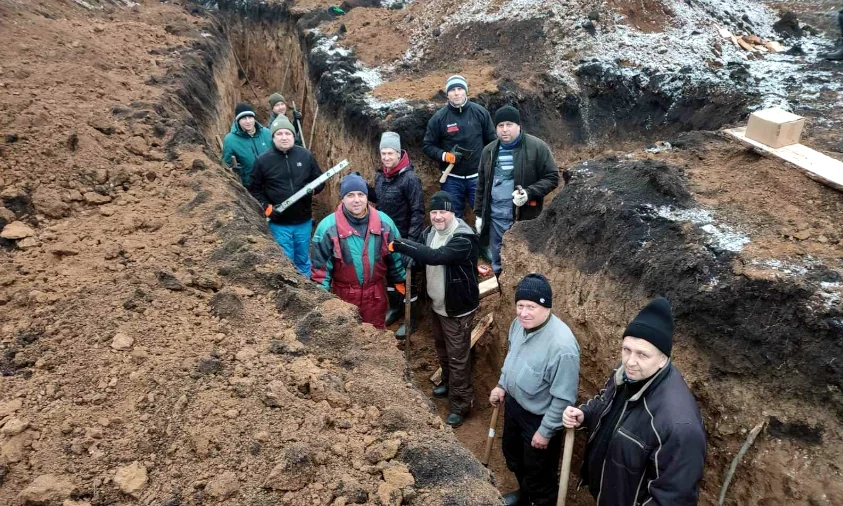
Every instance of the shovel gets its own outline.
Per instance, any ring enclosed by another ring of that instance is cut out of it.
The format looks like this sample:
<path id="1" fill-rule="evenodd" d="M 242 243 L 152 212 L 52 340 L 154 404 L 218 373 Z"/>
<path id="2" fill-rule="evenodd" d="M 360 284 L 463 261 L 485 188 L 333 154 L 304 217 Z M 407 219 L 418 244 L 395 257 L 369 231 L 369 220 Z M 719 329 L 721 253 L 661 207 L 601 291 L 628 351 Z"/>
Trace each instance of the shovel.
<path id="1" fill-rule="evenodd" d="M 470 158 L 473 152 L 469 150 L 463 149 L 457 145 L 453 147 L 453 152 L 462 156 L 462 158 Z M 450 163 L 447 167 L 440 178 L 439 183 L 444 184 L 448 177 L 454 166 L 454 163 Z"/>
<path id="2" fill-rule="evenodd" d="M 410 353 L 412 328 L 411 324 L 412 308 L 412 260 L 408 260 L 406 268 L 405 291 L 405 323 L 404 321 L 405 333 L 404 355 L 405 361 L 405 380 L 410 382 L 412 378 L 411 363 L 411 357 Z"/>
<path id="3" fill-rule="evenodd" d="M 481 461 L 484 466 L 488 467 L 491 452 L 496 433 L 496 429 L 499 410 L 500 403 L 494 407 L 490 422 L 488 436 L 484 453 L 482 461 Z"/>
<path id="4" fill-rule="evenodd" d="M 562 464 L 557 502 L 557 506 L 565 506 L 567 495 L 574 441 L 575 433 L 575 429 L 566 428 L 565 433 L 564 446 Z"/>

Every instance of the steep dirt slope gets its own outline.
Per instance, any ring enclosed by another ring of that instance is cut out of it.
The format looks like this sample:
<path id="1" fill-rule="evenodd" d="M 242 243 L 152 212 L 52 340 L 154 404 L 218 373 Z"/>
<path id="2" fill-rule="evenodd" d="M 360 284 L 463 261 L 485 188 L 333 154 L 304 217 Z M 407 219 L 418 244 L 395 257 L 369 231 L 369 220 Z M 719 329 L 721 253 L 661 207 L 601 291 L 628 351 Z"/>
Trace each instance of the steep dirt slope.
<path id="1" fill-rule="evenodd" d="M 232 120 L 215 114 L 238 99 L 236 68 L 219 29 L 200 10 L 151 1 L 129 8 L 95 4 L 92 9 L 45 0 L 35 5 L 2 2 L 2 93 L 0 97 L 2 226 L 14 225 L 0 252 L 0 504 L 93 504 L 343 504 L 347 503 L 494 504 L 498 498 L 486 472 L 431 411 L 425 396 L 403 380 L 404 363 L 391 335 L 360 325 L 355 310 L 303 281 L 269 238 L 261 215 L 237 184 L 211 157 L 204 133 Z"/>

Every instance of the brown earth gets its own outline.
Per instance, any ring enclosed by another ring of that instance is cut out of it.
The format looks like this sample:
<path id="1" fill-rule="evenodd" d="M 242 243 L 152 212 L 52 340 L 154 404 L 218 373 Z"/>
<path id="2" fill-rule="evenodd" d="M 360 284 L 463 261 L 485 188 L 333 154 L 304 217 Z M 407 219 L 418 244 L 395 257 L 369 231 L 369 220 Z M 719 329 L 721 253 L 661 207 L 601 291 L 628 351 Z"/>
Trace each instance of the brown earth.
<path id="1" fill-rule="evenodd" d="M 444 499 L 491 505 L 498 499 L 487 473 L 459 444 L 419 391 L 402 379 L 404 364 L 390 334 L 359 325 L 356 310 L 302 280 L 269 237 L 263 219 L 232 178 L 210 154 L 214 136 L 228 131 L 233 104 L 249 94 L 215 24 L 178 6 L 151 1 L 126 10 L 107 4 L 95 11 L 46 0 L 34 8 L 1 2 L 0 34 L 12 43 L 0 47 L 3 92 L 0 101 L 3 141 L 0 218 L 30 236 L 4 239 L 0 253 L 0 346 L 0 504 L 252 504 L 441 503 Z M 342 133 L 322 137 L 320 159 L 325 164 Z M 256 86 L 259 95 L 283 85 L 276 69 L 270 86 Z"/>
<path id="2" fill-rule="evenodd" d="M 469 86 L 469 96 L 475 97 L 481 94 L 492 94 L 498 91 L 496 70 L 492 67 L 484 65 L 480 66 L 467 62 L 453 64 L 453 71 L 444 71 L 432 72 L 419 76 L 400 76 L 393 80 L 388 81 L 373 90 L 373 95 L 378 98 L 388 100 L 403 98 L 408 100 L 427 101 L 443 100 L 445 83 L 450 76 L 458 73 L 467 79 Z"/>
<path id="3" fill-rule="evenodd" d="M 402 57 L 409 45 L 409 37 L 399 27 L 399 22 L 403 20 L 409 15 L 403 10 L 388 10 L 380 8 L 373 8 L 359 7 L 352 10 L 347 14 L 319 29 L 331 34 L 336 33 L 342 24 L 347 30 L 342 36 L 343 46 L 354 50 L 355 54 L 360 61 L 370 66 L 377 66 Z"/>

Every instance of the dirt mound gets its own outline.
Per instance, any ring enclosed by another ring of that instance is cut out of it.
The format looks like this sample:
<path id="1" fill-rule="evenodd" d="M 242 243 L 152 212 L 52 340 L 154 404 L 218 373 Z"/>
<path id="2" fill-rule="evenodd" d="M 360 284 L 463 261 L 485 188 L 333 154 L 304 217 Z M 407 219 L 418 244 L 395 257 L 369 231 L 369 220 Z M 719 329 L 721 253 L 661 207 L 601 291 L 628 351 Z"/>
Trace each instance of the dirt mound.
<path id="1" fill-rule="evenodd" d="M 13 42 L 0 47 L 4 93 L 0 97 L 3 134 L 0 188 L 3 225 L 18 223 L 0 251 L 0 503 L 5 504 L 304 504 L 440 504 L 447 501 L 495 503 L 497 494 L 486 473 L 440 472 L 436 485 L 417 482 L 399 454 L 421 443 L 435 442 L 438 451 L 470 459 L 418 390 L 403 380 L 404 363 L 391 335 L 359 324 L 356 310 L 303 280 L 273 242 L 253 201 L 211 155 L 212 136 L 230 126 L 230 105 L 241 98 L 237 66 L 218 20 L 207 18 L 204 9 L 151 2 L 130 9 L 43 2 L 35 10 L 19 8 L 0 22 L 0 33 Z M 285 20 L 286 10 L 260 9 L 275 23 Z"/>

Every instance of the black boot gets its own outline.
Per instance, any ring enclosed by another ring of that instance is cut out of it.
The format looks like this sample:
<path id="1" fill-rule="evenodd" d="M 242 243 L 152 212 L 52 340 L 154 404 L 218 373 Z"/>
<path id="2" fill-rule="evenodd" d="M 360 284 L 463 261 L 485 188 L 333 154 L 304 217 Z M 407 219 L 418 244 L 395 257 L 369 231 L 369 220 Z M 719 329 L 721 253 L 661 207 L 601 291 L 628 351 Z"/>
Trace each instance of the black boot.
<path id="1" fill-rule="evenodd" d="M 404 297 L 396 290 L 392 289 L 387 291 L 389 306 L 385 320 L 385 325 L 388 326 L 400 320 L 404 314 Z"/>
<path id="2" fill-rule="evenodd" d="M 821 55 L 821 57 L 827 60 L 831 60 L 836 61 L 843 60 L 843 45 L 834 51 Z"/>
<path id="3" fill-rule="evenodd" d="M 521 502 L 521 494 L 520 489 L 513 491 L 503 495 L 504 506 L 519 506 Z"/>
<path id="4" fill-rule="evenodd" d="M 442 384 L 434 388 L 432 392 L 433 396 L 437 398 L 448 398 L 448 386 L 446 383 L 442 383 Z"/>
<path id="5" fill-rule="evenodd" d="M 416 302 L 411 302 L 410 315 L 410 333 L 415 332 L 418 327 L 417 322 L 417 315 Z M 395 331 L 395 337 L 398 339 L 406 339 L 406 321 Z"/>

